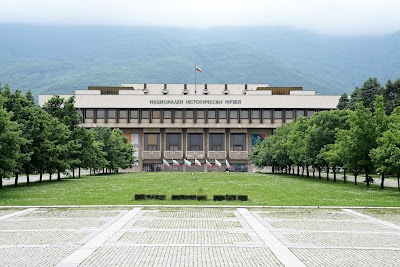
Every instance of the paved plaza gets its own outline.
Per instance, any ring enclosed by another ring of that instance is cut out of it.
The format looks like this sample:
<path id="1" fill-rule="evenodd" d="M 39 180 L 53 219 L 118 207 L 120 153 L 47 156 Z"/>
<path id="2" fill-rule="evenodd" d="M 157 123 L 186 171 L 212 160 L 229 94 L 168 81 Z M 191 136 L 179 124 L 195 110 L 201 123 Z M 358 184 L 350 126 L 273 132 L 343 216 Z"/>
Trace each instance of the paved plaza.
<path id="1" fill-rule="evenodd" d="M 321 208 L 227 207 L 204 207 L 116 206 L 112 207 L 52 207 L 0 208 L 0 266 L 206 266 L 400 266 L 400 209 Z"/>

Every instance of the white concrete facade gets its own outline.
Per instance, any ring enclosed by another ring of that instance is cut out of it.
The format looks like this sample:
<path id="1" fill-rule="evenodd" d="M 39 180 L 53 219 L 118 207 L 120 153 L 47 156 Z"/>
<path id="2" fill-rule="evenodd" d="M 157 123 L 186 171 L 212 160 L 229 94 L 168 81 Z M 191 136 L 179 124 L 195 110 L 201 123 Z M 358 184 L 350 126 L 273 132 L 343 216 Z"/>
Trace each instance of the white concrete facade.
<path id="1" fill-rule="evenodd" d="M 251 153 L 251 147 L 256 137 L 266 138 L 272 134 L 274 129 L 283 123 L 293 121 L 296 117 L 303 116 L 309 117 L 315 112 L 335 109 L 340 96 L 315 95 L 315 91 L 303 91 L 301 87 L 291 88 L 270 87 L 266 84 L 130 84 L 124 84 L 120 87 L 89 87 L 90 90 L 76 90 L 75 95 L 62 95 L 63 99 L 75 96 L 76 106 L 82 114 L 84 119 L 82 126 L 89 128 L 99 126 L 103 127 L 120 128 L 137 148 L 138 163 L 135 169 L 139 171 L 150 171 L 162 169 L 162 158 L 167 159 L 172 167 L 172 158 L 182 163 L 183 159 L 198 160 L 204 165 L 200 168 L 196 166 L 196 171 L 211 171 L 204 166 L 205 160 L 213 163 L 216 159 L 222 163 L 227 159 L 231 165 L 236 165 L 231 169 L 250 170 L 248 158 Z M 53 95 L 39 95 L 39 105 L 43 105 Z M 177 169 L 186 172 L 186 168 L 181 166 Z M 218 170 L 225 171 L 225 167 Z M 284 90 L 286 95 L 281 95 Z"/>

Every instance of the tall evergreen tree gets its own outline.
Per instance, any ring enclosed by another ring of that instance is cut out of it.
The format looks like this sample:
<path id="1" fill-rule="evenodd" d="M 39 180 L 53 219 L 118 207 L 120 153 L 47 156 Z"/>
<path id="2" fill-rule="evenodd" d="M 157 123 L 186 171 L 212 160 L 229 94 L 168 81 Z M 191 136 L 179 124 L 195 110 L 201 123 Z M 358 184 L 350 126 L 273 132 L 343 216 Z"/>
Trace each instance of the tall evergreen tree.
<path id="1" fill-rule="evenodd" d="M 397 107 L 400 106 L 400 79 L 397 79 L 394 83 L 389 80 L 386 84 L 383 94 L 385 100 L 386 114 L 390 115 L 393 110 Z"/>
<path id="2" fill-rule="evenodd" d="M 345 93 L 343 93 L 340 98 L 337 106 L 338 109 L 341 110 L 347 109 L 349 105 L 349 99 L 347 94 Z"/>

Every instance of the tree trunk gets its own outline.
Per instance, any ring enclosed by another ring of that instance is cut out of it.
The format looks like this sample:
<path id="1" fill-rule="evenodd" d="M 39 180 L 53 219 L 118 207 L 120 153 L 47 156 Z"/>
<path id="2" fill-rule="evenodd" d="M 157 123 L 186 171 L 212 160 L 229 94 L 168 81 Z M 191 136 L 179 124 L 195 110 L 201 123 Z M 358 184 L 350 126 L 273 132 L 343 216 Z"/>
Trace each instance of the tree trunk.
<path id="1" fill-rule="evenodd" d="M 81 178 L 81 168 L 79 166 L 78 171 L 78 178 Z"/>
<path id="2" fill-rule="evenodd" d="M 18 186 L 18 182 L 19 174 L 18 172 L 15 172 L 15 186 Z"/>
<path id="3" fill-rule="evenodd" d="M 312 174 L 313 172 L 313 178 L 315 178 L 315 167 L 313 165 L 312 170 L 313 168 Z"/>
<path id="4" fill-rule="evenodd" d="M 310 175 L 309 170 L 309 166 L 307 165 L 306 167 L 307 177 L 311 176 Z"/>
<path id="5" fill-rule="evenodd" d="M 275 169 L 273 165 L 272 168 L 272 173 L 275 173 Z"/>
<path id="6" fill-rule="evenodd" d="M 93 174 L 95 177 L 96 173 L 96 170 L 94 168 L 93 170 Z"/>
<path id="7" fill-rule="evenodd" d="M 357 185 L 357 174 L 354 174 L 355 181 L 354 179 L 355 185 Z"/>
<path id="8" fill-rule="evenodd" d="M 327 174 L 326 178 L 328 182 L 329 180 L 329 169 L 330 169 L 328 165 L 327 167 L 327 171 L 326 176 Z"/>
<path id="9" fill-rule="evenodd" d="M 370 185 L 370 179 L 368 175 L 368 171 L 366 168 L 365 172 L 366 176 L 366 182 L 368 188 Z"/>
<path id="10" fill-rule="evenodd" d="M 3 180 L 2 182 L 3 178 L 1 176 L 0 178 L 0 189 L 4 188 L 3 187 Z"/>
<path id="11" fill-rule="evenodd" d="M 304 166 L 302 166 L 302 177 L 304 177 Z"/>
<path id="12" fill-rule="evenodd" d="M 104 175 L 105 171 L 105 170 L 104 167 L 102 172 Z"/>
<path id="13" fill-rule="evenodd" d="M 400 192 L 400 176 L 397 177 L 398 185 L 398 189 Z"/>
<path id="14" fill-rule="evenodd" d="M 57 180 L 60 180 L 61 179 L 60 172 L 61 171 L 57 170 Z"/>
<path id="15" fill-rule="evenodd" d="M 345 168 L 343 169 L 344 177 L 343 175 L 344 181 L 345 184 L 346 182 L 346 169 Z"/>
<path id="16" fill-rule="evenodd" d="M 52 179 L 52 174 L 50 172 L 49 177 L 49 181 L 53 180 Z"/>
<path id="17" fill-rule="evenodd" d="M 75 169 L 73 168 L 72 170 L 73 178 L 75 178 Z"/>
<path id="18" fill-rule="evenodd" d="M 321 180 L 322 179 L 321 174 L 321 167 L 318 167 L 318 172 L 319 180 Z"/>
<path id="19" fill-rule="evenodd" d="M 27 181 L 28 186 L 30 182 L 29 177 L 29 168 L 25 168 L 27 180 Z"/>
<path id="20" fill-rule="evenodd" d="M 299 166 L 297 164 L 297 176 L 299 176 Z"/>
<path id="21" fill-rule="evenodd" d="M 41 183 L 42 181 L 42 175 L 44 174 L 40 173 L 39 180 Z"/>
<path id="22" fill-rule="evenodd" d="M 334 182 L 336 182 L 336 169 L 334 166 L 333 170 L 334 176 Z"/>
<path id="23" fill-rule="evenodd" d="M 383 172 L 381 175 L 381 186 L 380 184 L 382 190 L 383 188 L 384 190 L 384 182 L 385 176 Z"/>

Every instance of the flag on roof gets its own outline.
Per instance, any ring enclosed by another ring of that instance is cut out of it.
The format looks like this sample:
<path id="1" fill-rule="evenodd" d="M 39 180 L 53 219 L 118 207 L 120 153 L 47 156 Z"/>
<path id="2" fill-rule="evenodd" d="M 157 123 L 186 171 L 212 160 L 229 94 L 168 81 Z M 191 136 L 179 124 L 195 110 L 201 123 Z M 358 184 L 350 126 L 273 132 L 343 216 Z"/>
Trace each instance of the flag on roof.
<path id="1" fill-rule="evenodd" d="M 187 166 L 191 166 L 191 162 L 185 159 L 184 160 L 184 165 Z"/>
<path id="2" fill-rule="evenodd" d="M 198 72 L 202 72 L 201 68 L 199 66 L 195 65 L 195 71 Z"/>
<path id="3" fill-rule="evenodd" d="M 220 169 L 221 167 L 221 163 L 217 160 L 215 158 L 215 165 L 219 167 Z"/>
<path id="4" fill-rule="evenodd" d="M 206 161 L 206 166 L 208 167 L 212 167 L 211 163 L 207 161 L 209 160 L 206 160 Z"/>
<path id="5" fill-rule="evenodd" d="M 175 160 L 173 160 L 173 166 L 178 166 L 179 167 L 180 166 L 179 162 L 178 162 Z"/>
<path id="6" fill-rule="evenodd" d="M 231 167 L 230 163 L 226 160 L 224 161 L 226 161 L 226 165 L 229 170 Z"/>
<path id="7" fill-rule="evenodd" d="M 202 166 L 200 162 L 196 159 L 195 160 L 195 165 L 198 166 Z"/>
<path id="8" fill-rule="evenodd" d="M 163 165 L 169 167 L 170 167 L 170 165 L 164 158 L 163 160 Z"/>

